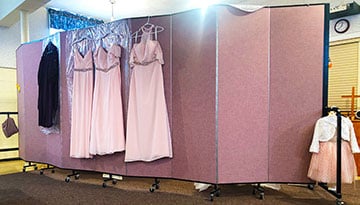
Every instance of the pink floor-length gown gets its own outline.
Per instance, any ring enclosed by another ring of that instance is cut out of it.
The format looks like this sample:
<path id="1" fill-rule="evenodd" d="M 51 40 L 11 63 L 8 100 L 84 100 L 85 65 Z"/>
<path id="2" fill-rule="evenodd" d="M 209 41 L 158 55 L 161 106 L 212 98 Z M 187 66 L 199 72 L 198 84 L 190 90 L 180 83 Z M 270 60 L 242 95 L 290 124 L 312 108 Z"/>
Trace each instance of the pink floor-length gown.
<path id="1" fill-rule="evenodd" d="M 84 57 L 76 50 L 74 52 L 74 69 L 73 84 L 72 97 L 71 128 L 70 157 L 77 158 L 91 158 L 89 151 L 90 132 L 92 109 L 93 83 L 93 65 L 92 52 L 90 51 L 87 52 Z"/>
<path id="2" fill-rule="evenodd" d="M 90 144 L 90 153 L 94 155 L 96 154 L 101 155 L 110 154 L 117 152 L 124 151 L 125 145 L 123 111 L 122 107 L 121 86 L 120 58 L 121 50 L 120 45 L 113 44 L 107 51 L 101 46 L 97 48 L 94 55 L 95 69 L 95 79 L 93 103 Z"/>
<path id="3" fill-rule="evenodd" d="M 172 157 L 172 151 L 171 138 L 166 104 L 165 100 L 162 68 L 162 64 L 164 64 L 162 51 L 159 42 L 150 39 L 150 33 L 144 32 L 140 43 L 134 45 L 130 54 L 130 65 L 133 67 L 131 77 L 130 84 L 129 103 L 127 120 L 125 162 L 138 161 L 151 161 L 166 157 Z"/>

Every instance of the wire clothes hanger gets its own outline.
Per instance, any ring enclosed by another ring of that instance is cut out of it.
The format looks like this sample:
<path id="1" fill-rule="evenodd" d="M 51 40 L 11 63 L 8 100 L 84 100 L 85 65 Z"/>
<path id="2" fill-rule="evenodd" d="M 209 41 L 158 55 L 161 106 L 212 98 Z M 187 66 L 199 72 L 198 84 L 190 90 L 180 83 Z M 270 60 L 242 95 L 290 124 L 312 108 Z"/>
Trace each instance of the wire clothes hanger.
<path id="1" fill-rule="evenodd" d="M 113 39 L 114 42 L 117 42 L 124 38 L 122 34 L 120 34 L 113 32 L 109 32 L 107 33 L 96 40 L 100 40 L 102 41 L 106 39 Z"/>
<path id="2" fill-rule="evenodd" d="M 147 22 L 140 27 L 136 32 L 132 33 L 132 38 L 135 38 L 135 42 L 137 42 L 138 35 L 141 33 L 148 32 L 150 33 L 148 34 L 155 34 L 155 38 L 157 41 L 157 34 L 165 30 L 164 27 L 152 24 L 151 22 L 150 24 L 150 16 L 148 16 Z"/>
<path id="3" fill-rule="evenodd" d="M 94 42 L 94 40 L 91 35 L 83 35 L 79 38 L 74 40 L 71 44 L 71 48 L 72 52 L 77 52 L 83 57 L 89 52 L 93 50 Z M 81 42 L 86 41 L 83 43 Z"/>
<path id="4" fill-rule="evenodd" d="M 73 40 L 72 46 L 83 41 L 84 40 L 92 40 L 94 39 L 87 37 L 89 36 L 85 36 L 81 38 L 74 41 Z"/>

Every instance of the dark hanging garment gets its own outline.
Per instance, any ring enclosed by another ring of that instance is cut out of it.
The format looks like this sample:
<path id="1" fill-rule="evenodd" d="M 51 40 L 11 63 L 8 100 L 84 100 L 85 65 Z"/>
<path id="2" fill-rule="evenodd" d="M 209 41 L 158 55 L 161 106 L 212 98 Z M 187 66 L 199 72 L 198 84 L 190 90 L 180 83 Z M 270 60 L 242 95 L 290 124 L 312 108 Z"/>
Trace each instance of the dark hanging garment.
<path id="1" fill-rule="evenodd" d="M 54 123 L 58 107 L 59 97 L 59 56 L 57 47 L 51 42 L 49 42 L 44 51 L 42 55 L 39 67 L 38 74 L 38 122 L 39 126 L 46 127 L 52 127 Z"/>

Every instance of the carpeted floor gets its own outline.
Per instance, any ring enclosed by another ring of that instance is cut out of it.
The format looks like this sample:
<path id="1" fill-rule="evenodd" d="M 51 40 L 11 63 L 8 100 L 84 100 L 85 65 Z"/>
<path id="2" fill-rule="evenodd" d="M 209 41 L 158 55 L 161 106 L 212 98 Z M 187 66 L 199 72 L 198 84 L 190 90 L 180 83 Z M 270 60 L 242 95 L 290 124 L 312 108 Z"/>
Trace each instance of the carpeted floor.
<path id="1" fill-rule="evenodd" d="M 9 174 L 0 176 L 0 205 L 10 205 L 17 204 L 21 205 L 34 204 L 38 205 L 49 204 L 84 204 L 88 205 L 97 204 L 124 204 L 128 205 L 135 204 L 155 204 L 159 205 L 172 204 L 194 204 L 198 205 L 207 204 L 231 204 L 262 205 L 266 204 L 277 205 L 335 205 L 335 198 L 318 186 L 313 190 L 300 186 L 282 185 L 280 191 L 265 188 L 265 196 L 264 200 L 260 200 L 254 195 L 252 195 L 253 187 L 250 185 L 220 185 L 221 192 L 219 197 L 215 197 L 213 202 L 209 201 L 210 197 L 211 188 L 203 192 L 199 192 L 195 190 L 192 182 L 176 180 L 164 179 L 160 179 L 160 188 L 152 193 L 148 191 L 154 179 L 146 178 L 124 177 L 123 181 L 119 181 L 114 185 L 109 181 L 106 188 L 102 187 L 103 181 L 100 173 L 86 172 L 80 172 L 80 179 L 76 180 L 73 177 L 69 183 L 64 182 L 66 175 L 71 173 L 69 170 L 56 169 L 55 174 L 47 170 L 41 176 L 38 171 L 34 171 L 23 173 Z M 343 185 L 343 199 L 347 205 L 360 205 L 360 188 L 352 184 Z"/>

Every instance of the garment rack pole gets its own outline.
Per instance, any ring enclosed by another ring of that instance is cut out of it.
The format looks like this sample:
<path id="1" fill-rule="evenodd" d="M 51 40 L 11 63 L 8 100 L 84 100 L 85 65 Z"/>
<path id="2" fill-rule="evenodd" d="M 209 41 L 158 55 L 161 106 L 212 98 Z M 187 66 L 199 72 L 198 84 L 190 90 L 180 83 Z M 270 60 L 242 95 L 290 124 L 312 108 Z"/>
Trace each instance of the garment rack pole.
<path id="1" fill-rule="evenodd" d="M 342 166 L 341 165 L 342 153 L 341 149 L 342 137 L 341 138 L 342 123 L 341 114 L 339 110 L 338 109 L 336 113 L 337 119 L 337 176 L 336 189 L 337 199 L 340 200 L 341 200 L 342 197 L 341 192 L 341 170 Z"/>
<path id="2" fill-rule="evenodd" d="M 330 107 L 332 108 L 327 108 L 325 109 L 329 112 L 332 111 L 336 112 L 337 120 L 337 157 L 336 162 L 337 160 L 336 169 L 336 188 L 334 192 L 334 190 L 330 190 L 326 183 L 319 183 L 320 188 L 321 187 L 331 194 L 336 197 L 336 203 L 337 205 L 341 205 L 345 203 L 342 201 L 341 186 L 341 154 L 342 156 L 341 150 L 342 136 L 341 138 L 342 122 L 341 124 L 342 120 L 340 109 L 336 107 Z"/>

